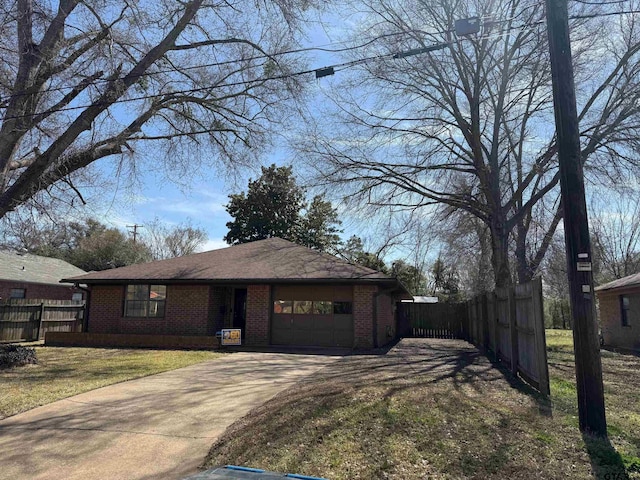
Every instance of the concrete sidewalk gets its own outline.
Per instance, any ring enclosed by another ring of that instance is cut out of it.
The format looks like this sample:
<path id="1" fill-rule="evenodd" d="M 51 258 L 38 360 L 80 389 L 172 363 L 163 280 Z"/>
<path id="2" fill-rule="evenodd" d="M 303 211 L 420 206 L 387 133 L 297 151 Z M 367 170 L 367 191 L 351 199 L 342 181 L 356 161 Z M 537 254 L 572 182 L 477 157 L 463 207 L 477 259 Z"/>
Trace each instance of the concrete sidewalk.
<path id="1" fill-rule="evenodd" d="M 43 406 L 0 421 L 0 479 L 84 479 L 178 479 L 195 472 L 215 440 L 228 426 L 251 410 L 304 377 L 337 360 L 340 356 L 305 355 L 239 352 L 224 358 L 102 388 Z"/>

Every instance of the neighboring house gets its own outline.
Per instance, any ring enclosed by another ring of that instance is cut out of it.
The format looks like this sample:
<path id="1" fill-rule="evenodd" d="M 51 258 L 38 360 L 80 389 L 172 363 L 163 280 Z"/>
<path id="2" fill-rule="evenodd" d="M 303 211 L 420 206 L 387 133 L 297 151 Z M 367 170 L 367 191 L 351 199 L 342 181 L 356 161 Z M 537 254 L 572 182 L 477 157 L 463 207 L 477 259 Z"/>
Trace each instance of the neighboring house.
<path id="1" fill-rule="evenodd" d="M 636 350 L 640 350 L 640 272 L 608 283 L 600 286 L 595 289 L 599 301 L 600 321 L 604 343 L 607 346 Z"/>
<path id="2" fill-rule="evenodd" d="M 85 294 L 80 288 L 75 288 L 73 283 L 60 284 L 61 279 L 65 277 L 76 276 L 87 273 L 85 271 L 59 259 L 39 256 L 11 251 L 0 250 L 0 304 L 12 298 L 63 300 L 83 300 Z"/>
<path id="3" fill-rule="evenodd" d="M 211 336 L 223 328 L 241 328 L 246 345 L 286 345 L 369 348 L 389 343 L 395 336 L 395 302 L 403 298 L 411 298 L 405 288 L 393 277 L 278 238 L 264 240 L 187 256 L 124 267 L 66 279 L 65 281 L 88 284 L 90 292 L 87 333 L 183 335 Z"/>

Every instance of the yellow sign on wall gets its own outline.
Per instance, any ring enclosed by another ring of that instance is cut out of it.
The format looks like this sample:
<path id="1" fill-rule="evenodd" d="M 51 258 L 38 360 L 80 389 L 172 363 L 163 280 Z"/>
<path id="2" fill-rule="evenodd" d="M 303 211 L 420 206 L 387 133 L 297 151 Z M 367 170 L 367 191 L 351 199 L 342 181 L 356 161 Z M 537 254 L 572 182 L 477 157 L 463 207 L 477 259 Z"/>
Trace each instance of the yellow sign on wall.
<path id="1" fill-rule="evenodd" d="M 241 345 L 241 329 L 222 329 L 221 344 L 222 346 L 233 345 Z"/>

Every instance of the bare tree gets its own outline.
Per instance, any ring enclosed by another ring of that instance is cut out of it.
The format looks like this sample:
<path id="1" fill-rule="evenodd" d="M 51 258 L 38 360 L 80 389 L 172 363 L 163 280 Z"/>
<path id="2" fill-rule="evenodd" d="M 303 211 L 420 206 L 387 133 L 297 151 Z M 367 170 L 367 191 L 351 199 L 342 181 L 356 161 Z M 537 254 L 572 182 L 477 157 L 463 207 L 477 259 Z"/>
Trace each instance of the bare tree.
<path id="1" fill-rule="evenodd" d="M 494 278 L 491 262 L 491 240 L 489 231 L 485 223 L 473 216 L 456 214 L 449 208 L 445 208 L 443 213 L 439 215 L 440 220 L 437 232 L 443 246 L 443 251 L 449 263 L 455 265 L 460 280 L 459 285 L 461 291 L 468 297 L 493 290 Z"/>
<path id="2" fill-rule="evenodd" d="M 17 0 L 0 6 L 0 219 L 42 191 L 68 190 L 82 198 L 82 191 L 74 184 L 78 172 L 100 159 L 112 157 L 118 170 L 136 170 L 141 150 L 154 151 L 154 169 L 162 168 L 163 156 L 157 152 L 165 150 L 164 165 L 167 177 L 178 178 L 197 169 L 203 162 L 227 167 L 249 163 L 266 144 L 272 131 L 279 127 L 281 108 L 298 93 L 299 85 L 290 75 L 296 58 L 278 55 L 291 47 L 305 2 L 282 0 L 271 2 L 210 2 L 205 0 L 142 2 L 119 0 L 112 2 Z"/>
<path id="3" fill-rule="evenodd" d="M 420 209 L 431 204 L 445 205 L 462 215 L 470 215 L 486 225 L 491 243 L 491 262 L 496 284 L 501 287 L 512 282 L 511 254 L 515 254 L 518 280 L 529 280 L 539 268 L 561 218 L 559 186 L 547 39 L 538 2 L 528 0 L 426 1 L 359 1 L 359 12 L 370 20 L 363 28 L 378 35 L 379 41 L 371 45 L 370 56 L 350 78 L 345 70 L 331 91 L 334 107 L 333 116 L 324 111 L 311 132 L 297 146 L 305 157 L 313 159 L 317 177 L 328 183 L 342 185 L 363 202 L 402 209 Z M 607 181 L 637 168 L 637 156 L 632 154 L 640 138 L 640 33 L 636 15 L 598 17 L 614 8 L 610 5 L 574 4 L 572 26 L 582 129 L 582 156 L 587 174 L 595 181 Z M 483 26 L 479 35 L 460 38 L 453 33 L 454 20 L 478 16 Z M 393 58 L 393 53 L 436 46 L 442 48 L 421 55 Z M 330 117 L 328 126 L 321 122 Z"/>
<path id="4" fill-rule="evenodd" d="M 545 307 L 549 316 L 548 326 L 555 328 L 560 326 L 564 329 L 571 327 L 571 317 L 569 293 L 569 285 L 567 271 L 567 264 L 564 239 L 562 234 L 559 231 L 553 238 L 549 247 L 548 253 L 543 262 L 541 269 L 544 281 Z M 595 268 L 598 262 L 594 262 Z"/>
<path id="5" fill-rule="evenodd" d="M 624 198 L 609 196 L 605 202 L 600 199 L 594 199 L 591 208 L 591 227 L 593 238 L 594 248 L 599 265 L 598 280 L 602 283 L 640 272 L 640 196 L 633 194 L 625 195 Z"/>
<path id="6" fill-rule="evenodd" d="M 170 226 L 164 223 L 157 216 L 153 221 L 145 223 L 142 238 L 143 243 L 150 249 L 152 260 L 158 260 L 172 258 L 191 254 L 196 252 L 208 239 L 206 232 L 202 229 L 193 226 L 188 220 L 178 225 Z"/>

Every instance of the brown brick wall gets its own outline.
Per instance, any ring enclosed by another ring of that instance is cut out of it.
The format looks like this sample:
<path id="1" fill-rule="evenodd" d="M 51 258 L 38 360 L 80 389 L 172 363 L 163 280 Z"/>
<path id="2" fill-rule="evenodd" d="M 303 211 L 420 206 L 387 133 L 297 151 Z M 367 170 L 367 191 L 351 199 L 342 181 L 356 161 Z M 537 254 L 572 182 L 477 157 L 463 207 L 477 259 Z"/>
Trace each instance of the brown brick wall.
<path id="1" fill-rule="evenodd" d="M 167 322 L 166 329 L 163 333 L 171 335 L 206 335 L 209 312 L 209 285 L 169 285 L 167 288 L 167 296 L 165 318 Z"/>
<path id="2" fill-rule="evenodd" d="M 630 302 L 630 307 L 628 311 L 628 320 L 629 326 L 622 326 L 620 306 L 620 295 L 616 293 L 614 294 L 606 294 L 598 293 L 600 322 L 605 345 L 613 347 L 619 347 L 640 350 L 640 291 L 637 289 L 621 292 L 629 296 Z"/>
<path id="3" fill-rule="evenodd" d="M 87 331 L 93 333 L 124 333 L 119 331 L 123 305 L 123 297 L 124 287 L 119 285 L 111 286 L 102 286 L 98 285 L 91 287 L 91 294 L 89 302 L 89 312 L 88 327 Z"/>
<path id="4" fill-rule="evenodd" d="M 354 329 L 354 348 L 373 348 L 373 328 L 374 306 L 373 307 L 374 295 L 379 288 L 374 285 L 354 285 L 353 309 Z"/>
<path id="5" fill-rule="evenodd" d="M 61 286 L 32 283 L 27 283 L 8 281 L 0 281 L 0 303 L 9 299 L 12 288 L 20 288 L 25 289 L 25 298 L 30 299 L 70 300 L 72 300 L 73 293 L 80 292 L 84 294 L 82 290 L 69 286 L 59 285 Z"/>
<path id="6" fill-rule="evenodd" d="M 183 335 L 211 335 L 220 329 L 220 309 L 226 290 L 208 285 L 168 285 L 165 318 L 123 318 L 123 306 L 124 286 L 93 286 L 91 295 L 88 332 L 93 333 L 148 334 Z M 271 289 L 270 285 L 248 285 L 247 290 L 247 301 L 245 339 L 247 345 L 268 345 L 270 336 Z M 373 348 L 373 337 L 374 295 L 379 291 L 376 285 L 355 285 L 353 292 L 354 348 Z M 389 326 L 395 332 L 395 322 L 393 308 L 393 299 L 387 295 L 379 295 L 378 300 L 378 343 L 383 346 L 392 339 L 387 334 Z"/>
<path id="7" fill-rule="evenodd" d="M 389 294 L 382 294 L 378 296 L 377 305 L 377 313 L 378 323 L 377 334 L 378 346 L 383 346 L 391 342 L 395 337 L 396 326 L 394 310 L 394 300 Z"/>
<path id="8" fill-rule="evenodd" d="M 164 318 L 123 317 L 123 306 L 124 286 L 115 286 L 93 286 L 91 294 L 88 331 L 92 333 L 151 334 L 178 335 L 207 335 L 209 319 L 209 285 L 168 285 Z"/>
<path id="9" fill-rule="evenodd" d="M 245 340 L 246 345 L 269 345 L 269 321 L 271 308 L 270 285 L 248 285 L 247 290 L 246 325 Z"/>

